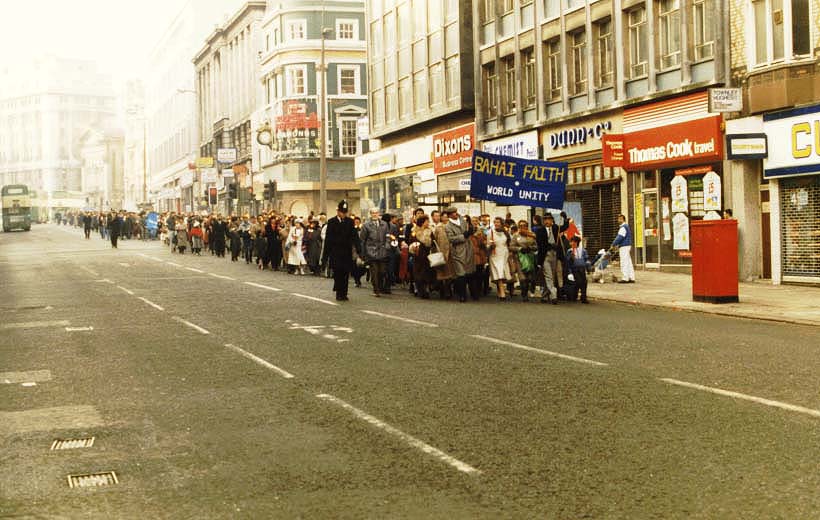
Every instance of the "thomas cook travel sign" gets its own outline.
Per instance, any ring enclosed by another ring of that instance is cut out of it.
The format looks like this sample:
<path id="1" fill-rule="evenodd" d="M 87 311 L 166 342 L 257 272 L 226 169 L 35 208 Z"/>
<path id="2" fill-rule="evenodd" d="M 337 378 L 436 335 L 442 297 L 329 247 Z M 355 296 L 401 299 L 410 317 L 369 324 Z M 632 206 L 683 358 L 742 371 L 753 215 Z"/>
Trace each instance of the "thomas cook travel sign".
<path id="1" fill-rule="evenodd" d="M 470 196 L 475 199 L 492 201 L 500 205 L 512 205 L 558 209 L 563 208 L 567 175 L 567 162 L 551 162 L 523 159 L 477 151 L 473 151 L 470 192 Z"/>

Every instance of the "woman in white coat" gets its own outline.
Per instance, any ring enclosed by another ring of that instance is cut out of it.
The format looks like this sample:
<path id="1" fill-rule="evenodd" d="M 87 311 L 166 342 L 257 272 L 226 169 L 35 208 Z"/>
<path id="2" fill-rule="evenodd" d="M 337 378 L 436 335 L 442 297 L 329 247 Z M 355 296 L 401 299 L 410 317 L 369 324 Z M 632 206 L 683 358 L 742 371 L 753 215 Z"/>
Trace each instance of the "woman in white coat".
<path id="1" fill-rule="evenodd" d="M 498 300 L 507 300 L 506 291 L 506 282 L 511 279 L 511 274 L 509 266 L 509 251 L 508 246 L 510 239 L 508 232 L 504 227 L 504 222 L 500 217 L 496 217 L 493 225 L 487 238 L 487 245 L 489 249 L 489 263 L 491 276 L 491 280 L 496 283 L 498 296 Z"/>
<path id="2" fill-rule="evenodd" d="M 304 233 L 304 228 L 301 219 L 298 219 L 290 229 L 287 241 L 287 263 L 290 269 L 299 274 L 304 275 L 304 270 L 307 263 L 302 250 L 302 244 Z"/>

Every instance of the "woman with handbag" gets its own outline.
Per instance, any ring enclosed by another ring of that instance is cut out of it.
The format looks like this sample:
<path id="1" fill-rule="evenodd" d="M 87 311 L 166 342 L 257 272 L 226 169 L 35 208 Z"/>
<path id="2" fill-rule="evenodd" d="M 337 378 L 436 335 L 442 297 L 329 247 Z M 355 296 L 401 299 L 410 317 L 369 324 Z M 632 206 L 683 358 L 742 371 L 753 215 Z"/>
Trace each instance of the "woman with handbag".
<path id="1" fill-rule="evenodd" d="M 410 247 L 414 256 L 413 265 L 413 278 L 418 296 L 423 299 L 430 299 L 430 286 L 436 281 L 436 274 L 430 264 L 429 257 L 432 245 L 432 230 L 430 226 L 430 218 L 426 215 L 422 215 L 417 218 L 414 226 L 412 232 L 415 241 Z"/>
<path id="2" fill-rule="evenodd" d="M 529 231 L 527 222 L 522 220 L 518 222 L 517 228 L 511 238 L 509 248 L 511 255 L 511 263 L 514 277 L 517 277 L 522 293 L 522 302 L 529 302 L 529 291 L 536 273 L 536 262 L 535 253 L 537 250 L 537 245 L 535 235 Z"/>
<path id="3" fill-rule="evenodd" d="M 511 277 L 508 260 L 509 256 L 509 252 L 508 245 L 510 238 L 504 226 L 504 220 L 500 217 L 496 217 L 490 231 L 487 243 L 489 251 L 489 262 L 491 277 L 491 281 L 495 282 L 497 287 L 498 299 L 501 301 L 507 301 L 506 290 L 506 283 Z"/>

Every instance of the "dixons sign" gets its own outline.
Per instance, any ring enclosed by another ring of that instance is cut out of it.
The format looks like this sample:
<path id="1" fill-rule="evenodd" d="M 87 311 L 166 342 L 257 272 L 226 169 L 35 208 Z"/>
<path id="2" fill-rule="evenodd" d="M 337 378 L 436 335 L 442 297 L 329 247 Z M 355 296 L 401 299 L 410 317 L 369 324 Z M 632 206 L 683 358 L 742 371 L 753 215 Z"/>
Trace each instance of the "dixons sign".
<path id="1" fill-rule="evenodd" d="M 470 124 L 438 133 L 433 135 L 433 167 L 435 174 L 440 174 L 469 169 L 472 164 L 472 155 L 475 143 L 475 123 Z"/>
<path id="2" fill-rule="evenodd" d="M 721 115 L 702 119 L 619 135 L 604 135 L 603 158 L 604 166 L 619 166 L 629 170 L 638 170 L 659 167 L 668 167 L 717 161 L 723 159 L 723 141 L 721 133 Z"/>

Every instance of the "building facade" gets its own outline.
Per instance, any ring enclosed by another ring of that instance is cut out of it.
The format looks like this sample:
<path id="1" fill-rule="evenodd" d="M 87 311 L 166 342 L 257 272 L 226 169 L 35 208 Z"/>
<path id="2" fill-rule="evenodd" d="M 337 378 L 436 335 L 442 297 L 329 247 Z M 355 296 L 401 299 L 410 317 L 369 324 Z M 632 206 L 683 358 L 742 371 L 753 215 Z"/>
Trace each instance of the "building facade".
<path id="1" fill-rule="evenodd" d="M 124 165 L 123 169 L 124 175 L 123 184 L 124 196 L 123 209 L 130 211 L 137 211 L 140 205 L 148 201 L 147 194 L 148 177 L 147 166 L 147 121 L 145 111 L 145 92 L 141 80 L 129 80 L 125 84 L 122 96 L 122 104 L 124 116 Z"/>
<path id="2" fill-rule="evenodd" d="M 582 230 L 590 250 L 608 246 L 617 230 L 617 217 L 621 212 L 646 224 L 636 231 L 636 262 L 651 266 L 688 264 L 688 249 L 675 237 L 670 204 L 671 180 L 687 167 L 711 165 L 708 170 L 722 174 L 722 133 L 710 135 L 717 153 L 677 160 L 641 161 L 623 165 L 606 164 L 601 148 L 606 134 L 625 135 L 627 145 L 640 152 L 646 128 L 663 128 L 666 137 L 690 131 L 676 124 L 710 118 L 704 89 L 728 81 L 728 56 L 723 29 L 727 14 L 724 3 L 711 0 L 600 0 L 592 3 L 581 0 L 482 0 L 473 3 L 476 89 L 476 132 L 480 145 L 518 141 L 531 152 L 538 149 L 538 158 L 568 162 L 569 168 L 566 209 Z M 689 173 L 694 193 L 707 170 Z M 685 208 L 685 219 L 702 218 L 702 213 Z M 680 138 L 700 138 L 698 122 L 693 131 Z M 707 129 L 715 128 L 712 120 L 707 121 Z M 532 138 L 537 131 L 537 148 Z"/>
<path id="3" fill-rule="evenodd" d="M 368 0 L 366 4 L 368 64 L 369 136 L 373 151 L 356 160 L 356 180 L 360 188 L 362 211 L 375 206 L 384 212 L 409 216 L 415 206 L 430 208 L 453 204 L 465 212 L 478 213 L 479 205 L 471 202 L 465 180 L 469 178 L 470 158 L 475 145 L 472 1 L 429 2 L 425 0 L 387 2 Z"/>
<path id="4" fill-rule="evenodd" d="M 191 59 L 202 47 L 204 41 L 216 26 L 228 17 L 232 9 L 241 4 L 239 0 L 187 0 L 151 52 L 145 80 L 147 153 L 148 157 L 148 197 L 157 209 L 184 211 L 188 205 L 194 210 L 198 209 L 196 200 L 200 190 L 194 193 L 191 185 L 186 187 L 184 200 L 182 185 L 189 175 L 189 165 L 194 163 L 199 154 L 198 104 L 196 90 L 196 72 Z"/>
<path id="5" fill-rule="evenodd" d="M 732 177 L 732 202 L 740 230 L 741 276 L 748 279 L 771 278 L 774 283 L 820 283 L 820 103 L 820 0 L 796 0 L 789 2 L 731 0 L 731 63 L 734 85 L 742 88 L 743 110 L 727 123 L 727 149 Z"/>
<path id="6" fill-rule="evenodd" d="M 93 62 L 45 56 L 32 62 L 5 69 L 0 73 L 0 184 L 26 184 L 36 193 L 34 203 L 48 209 L 42 212 L 52 216 L 56 212 L 81 208 L 86 204 L 82 189 L 82 164 L 79 151 L 81 137 L 92 128 L 100 130 L 115 127 L 117 114 L 116 98 L 110 77 L 100 72 Z"/>
<path id="7" fill-rule="evenodd" d="M 354 158 L 367 150 L 367 145 L 358 136 L 358 122 L 367 116 L 367 78 L 364 3 L 360 1 L 337 1 L 296 0 L 270 4 L 263 23 L 264 43 L 260 65 L 260 100 L 255 123 L 257 129 L 269 127 L 272 135 L 269 145 L 254 144 L 261 172 L 255 191 L 260 193 L 265 182 L 276 181 L 276 199 L 269 204 L 288 214 L 306 216 L 312 211 L 320 211 L 321 153 L 325 154 L 327 206 L 332 210 L 338 200 L 347 199 L 355 212 L 358 208 L 358 189 L 354 180 Z M 321 151 L 320 133 L 323 119 L 325 130 L 325 151 Z"/>
<path id="8" fill-rule="evenodd" d="M 197 108 L 199 157 L 214 159 L 218 172 L 217 183 L 222 190 L 220 198 L 224 203 L 219 210 L 231 213 L 249 205 L 250 199 L 244 189 L 253 186 L 252 141 L 253 137 L 251 118 L 256 109 L 259 54 L 262 48 L 261 23 L 265 13 L 266 1 L 252 1 L 244 4 L 228 19 L 214 30 L 206 39 L 204 46 L 193 56 Z M 243 189 L 238 203 L 226 197 L 225 183 L 238 182 Z M 183 187 L 183 198 L 187 200 L 194 195 L 194 186 Z"/>
<path id="9" fill-rule="evenodd" d="M 80 138 L 78 151 L 81 164 L 81 191 L 85 197 L 85 207 L 98 211 L 119 210 L 125 208 L 124 142 L 124 135 L 122 131 L 117 129 L 108 129 L 102 130 L 90 129 Z"/>

